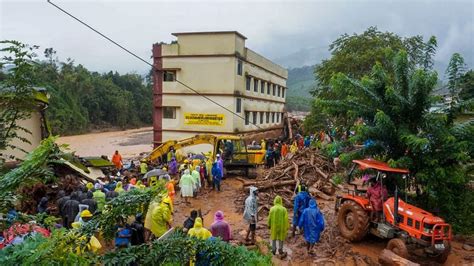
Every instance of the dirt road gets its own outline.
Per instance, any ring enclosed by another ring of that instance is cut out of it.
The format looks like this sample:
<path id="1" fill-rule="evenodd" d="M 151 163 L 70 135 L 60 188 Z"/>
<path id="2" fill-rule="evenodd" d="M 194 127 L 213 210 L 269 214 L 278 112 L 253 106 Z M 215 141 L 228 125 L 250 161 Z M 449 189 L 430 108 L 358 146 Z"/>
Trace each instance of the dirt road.
<path id="1" fill-rule="evenodd" d="M 110 157 L 118 149 L 125 159 L 138 156 L 140 153 L 152 151 L 152 133 L 153 135 L 152 127 L 141 128 L 129 130 L 94 133 L 79 135 L 60 137 L 57 142 L 60 144 L 69 144 L 69 146 L 72 151 L 76 151 L 76 154 L 82 156 L 97 156 L 106 155 Z"/>
<path id="2" fill-rule="evenodd" d="M 221 192 L 204 189 L 197 198 L 191 199 L 190 204 L 185 204 L 180 197 L 178 192 L 175 201 L 174 226 L 181 226 L 189 214 L 191 210 L 196 209 L 197 210 L 201 209 L 204 219 L 204 226 L 209 228 L 213 221 L 214 213 L 219 210 L 224 211 L 225 219 L 231 225 L 234 242 L 239 244 L 243 243 L 247 226 L 243 220 L 241 211 L 244 206 L 237 206 L 235 202 L 238 197 L 242 195 L 243 191 L 243 183 L 231 176 L 223 181 Z M 289 235 L 285 243 L 285 250 L 288 254 L 288 257 L 282 260 L 275 258 L 272 261 L 277 265 L 377 265 L 378 257 L 380 253 L 385 247 L 387 242 L 378 238 L 369 236 L 360 243 L 350 244 L 350 254 L 356 254 L 355 256 L 347 257 L 341 257 L 336 255 L 330 259 L 323 259 L 316 254 L 310 257 L 306 256 L 305 251 L 304 240 L 302 236 L 298 235 L 294 238 Z M 445 265 L 467 265 L 468 261 L 463 260 L 468 254 L 463 250 L 460 243 L 454 242 L 452 253 Z M 269 231 L 266 225 L 266 217 L 261 217 L 263 218 L 258 225 L 257 235 L 265 240 L 269 241 Z M 330 213 L 334 205 L 334 201 L 325 201 L 318 199 L 318 204 L 324 213 Z M 423 265 L 437 265 L 433 261 L 426 258 L 421 258 L 415 257 L 413 260 Z M 290 217 L 293 217 L 290 208 L 288 208 Z M 327 224 L 327 228 L 336 224 Z"/>

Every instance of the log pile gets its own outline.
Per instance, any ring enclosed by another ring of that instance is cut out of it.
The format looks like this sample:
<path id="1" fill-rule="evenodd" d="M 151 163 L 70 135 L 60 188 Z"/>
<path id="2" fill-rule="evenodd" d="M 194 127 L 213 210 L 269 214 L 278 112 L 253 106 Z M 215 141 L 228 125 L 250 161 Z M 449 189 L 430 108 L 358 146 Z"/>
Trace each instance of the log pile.
<path id="1" fill-rule="evenodd" d="M 241 179 L 244 185 L 244 191 L 248 192 L 250 186 L 254 186 L 258 188 L 259 192 L 259 214 L 266 214 L 273 204 L 274 197 L 278 195 L 282 197 L 285 206 L 291 208 L 293 204 L 293 198 L 297 193 L 297 189 L 300 184 L 305 184 L 309 189 L 310 194 L 314 197 L 320 198 L 326 200 L 330 200 L 335 191 L 340 187 L 333 183 L 331 176 L 335 169 L 331 161 L 319 153 L 316 149 L 311 148 L 307 148 L 294 154 L 290 154 L 287 158 L 281 160 L 276 166 L 266 170 L 253 181 Z M 244 198 L 238 200 L 243 203 Z"/>

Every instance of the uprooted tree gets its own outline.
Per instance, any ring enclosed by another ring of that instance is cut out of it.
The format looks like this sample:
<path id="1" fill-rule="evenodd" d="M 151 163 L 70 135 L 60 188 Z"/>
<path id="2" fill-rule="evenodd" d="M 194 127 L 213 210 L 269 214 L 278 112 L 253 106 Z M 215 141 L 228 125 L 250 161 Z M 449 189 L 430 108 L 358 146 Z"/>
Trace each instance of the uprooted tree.
<path id="1" fill-rule="evenodd" d="M 351 131 L 356 133 L 347 143 L 367 143 L 362 149 L 352 153 L 341 155 L 341 160 L 347 162 L 352 158 L 367 156 L 377 156 L 395 166 L 409 168 L 415 178 L 416 185 L 422 187 L 421 192 L 413 199 L 429 210 L 439 209 L 441 215 L 454 225 L 454 229 L 458 232 L 472 233 L 474 226 L 474 193 L 468 189 L 469 177 L 469 165 L 472 165 L 474 126 L 473 122 L 459 122 L 448 117 L 451 113 L 448 108 L 433 111 L 432 107 L 440 98 L 432 95 L 437 82 L 437 73 L 429 69 L 431 64 L 414 63 L 411 55 L 402 48 L 399 52 L 387 51 L 382 63 L 377 62 L 367 74 L 362 73 L 358 79 L 351 73 L 333 73 L 326 87 L 317 94 L 311 117 L 305 122 L 309 124 L 324 123 L 329 127 L 338 127 L 341 133 Z M 330 120 L 314 121 L 314 117 L 326 117 Z M 346 46 L 341 46 L 337 52 L 342 53 Z"/>

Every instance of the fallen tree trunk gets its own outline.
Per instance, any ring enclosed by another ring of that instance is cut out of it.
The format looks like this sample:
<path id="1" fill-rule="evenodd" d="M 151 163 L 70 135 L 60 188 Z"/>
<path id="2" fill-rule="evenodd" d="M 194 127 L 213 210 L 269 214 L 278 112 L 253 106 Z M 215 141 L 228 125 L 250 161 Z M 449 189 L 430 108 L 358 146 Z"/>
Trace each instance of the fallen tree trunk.
<path id="1" fill-rule="evenodd" d="M 381 253 L 379 257 L 379 261 L 382 265 L 395 266 L 419 266 L 419 264 L 415 263 L 404 258 L 399 256 L 391 251 L 387 249 L 384 249 Z"/>
<path id="2" fill-rule="evenodd" d="M 258 190 L 263 190 L 267 189 L 272 188 L 289 185 L 293 185 L 297 183 L 296 182 L 295 180 L 288 180 L 288 181 L 270 182 L 265 182 L 265 184 L 260 184 L 256 182 L 252 185 L 254 185 L 258 187 Z M 246 187 L 245 189 L 247 189 Z"/>
<path id="3" fill-rule="evenodd" d="M 331 200 L 331 196 L 327 195 L 323 192 L 313 187 L 310 187 L 309 190 L 309 192 L 319 198 L 326 200 Z"/>

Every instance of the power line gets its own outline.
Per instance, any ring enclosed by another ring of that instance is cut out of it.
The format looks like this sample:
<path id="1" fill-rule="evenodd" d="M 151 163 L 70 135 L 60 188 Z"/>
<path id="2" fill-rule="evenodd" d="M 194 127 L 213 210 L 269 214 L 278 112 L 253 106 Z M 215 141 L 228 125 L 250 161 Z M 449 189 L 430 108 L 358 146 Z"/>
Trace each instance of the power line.
<path id="1" fill-rule="evenodd" d="M 70 13 L 57 5 L 50 0 L 47 0 L 47 2 L 59 10 L 80 23 L 96 33 L 102 37 L 120 48 L 139 60 L 152 67 L 155 71 L 163 73 L 163 71 L 155 67 L 155 66 L 136 54 L 115 41 L 80 19 Z M 247 120 L 240 115 L 231 110 L 205 95 L 202 94 L 188 85 L 184 83 L 177 79 L 175 81 L 200 96 L 215 104 L 220 107 L 245 121 Z M 263 129 L 255 123 L 248 121 L 259 129 Z"/>

